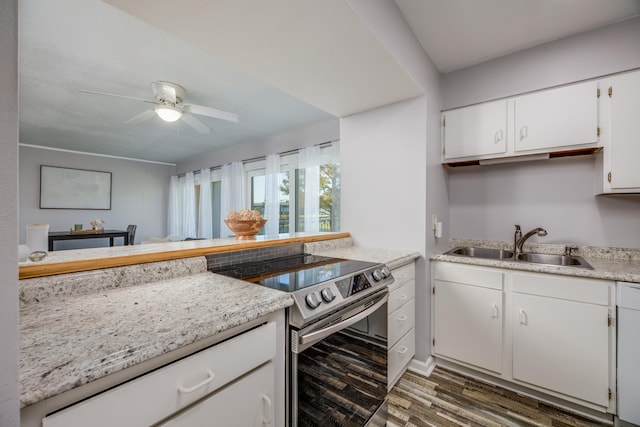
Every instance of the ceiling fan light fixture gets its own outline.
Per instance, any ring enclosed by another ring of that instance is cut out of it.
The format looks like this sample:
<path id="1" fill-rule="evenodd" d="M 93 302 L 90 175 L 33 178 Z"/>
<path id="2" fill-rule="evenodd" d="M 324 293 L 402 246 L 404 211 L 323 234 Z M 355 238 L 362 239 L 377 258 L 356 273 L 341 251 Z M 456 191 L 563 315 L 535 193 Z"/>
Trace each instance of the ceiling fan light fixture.
<path id="1" fill-rule="evenodd" d="M 163 120 L 167 122 L 174 122 L 181 118 L 182 114 L 180 110 L 171 106 L 163 105 L 159 105 L 154 108 L 154 110 L 159 117 Z"/>

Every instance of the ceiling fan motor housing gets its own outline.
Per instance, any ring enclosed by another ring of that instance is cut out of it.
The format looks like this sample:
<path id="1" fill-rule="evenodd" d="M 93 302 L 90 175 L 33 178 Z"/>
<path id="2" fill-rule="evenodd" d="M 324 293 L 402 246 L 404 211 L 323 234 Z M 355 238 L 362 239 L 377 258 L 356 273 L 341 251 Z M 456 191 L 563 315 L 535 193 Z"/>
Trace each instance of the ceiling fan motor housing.
<path id="1" fill-rule="evenodd" d="M 181 103 L 184 99 L 186 91 L 183 87 L 175 83 L 164 81 L 156 81 L 151 84 L 153 93 L 156 100 L 161 103 L 170 103 L 174 105 Z"/>

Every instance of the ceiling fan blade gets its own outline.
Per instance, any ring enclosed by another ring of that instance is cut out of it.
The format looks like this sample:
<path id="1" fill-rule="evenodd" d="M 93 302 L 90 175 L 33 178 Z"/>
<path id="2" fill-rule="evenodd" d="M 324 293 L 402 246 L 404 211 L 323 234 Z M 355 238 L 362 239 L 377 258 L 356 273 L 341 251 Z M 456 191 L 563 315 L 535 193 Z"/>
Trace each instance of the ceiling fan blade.
<path id="1" fill-rule="evenodd" d="M 211 129 L 209 128 L 203 123 L 193 116 L 189 114 L 183 114 L 181 118 L 186 123 L 192 127 L 197 131 L 202 134 L 206 134 L 211 132 Z"/>
<path id="2" fill-rule="evenodd" d="M 238 122 L 239 118 L 237 114 L 209 107 L 199 105 L 191 104 L 184 104 L 183 107 L 184 111 L 189 112 L 193 114 L 211 117 L 215 118 L 234 122 Z"/>
<path id="3" fill-rule="evenodd" d="M 126 121 L 126 123 L 131 124 L 138 124 L 147 120 L 151 119 L 155 114 L 154 110 L 150 109 L 142 112 L 143 113 L 138 114 Z"/>
<path id="4" fill-rule="evenodd" d="M 80 93 L 94 94 L 107 96 L 124 98 L 128 99 L 137 100 L 150 103 L 156 103 L 156 101 L 144 99 L 143 98 L 133 97 L 124 95 L 108 93 L 95 91 L 83 90 L 79 90 Z"/>

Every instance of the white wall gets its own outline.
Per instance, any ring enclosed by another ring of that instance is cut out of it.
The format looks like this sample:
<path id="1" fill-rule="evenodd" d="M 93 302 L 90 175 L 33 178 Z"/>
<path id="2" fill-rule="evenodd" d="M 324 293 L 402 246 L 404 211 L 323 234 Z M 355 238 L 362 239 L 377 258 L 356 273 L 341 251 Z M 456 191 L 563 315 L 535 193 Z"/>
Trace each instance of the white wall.
<path id="1" fill-rule="evenodd" d="M 428 255 L 442 249 L 448 244 L 447 236 L 436 240 L 430 230 L 431 214 L 436 213 L 445 223 L 445 234 L 448 230 L 447 174 L 439 163 L 441 98 L 440 93 L 440 74 L 411 31 L 395 2 L 382 0 L 347 0 L 351 7 L 404 69 L 418 84 L 425 93 L 424 97 L 398 103 L 341 119 L 342 203 L 342 228 L 351 232 L 357 244 L 376 247 L 414 249 L 423 255 L 416 264 L 416 359 L 425 362 L 430 354 L 430 296 Z"/>
<path id="2" fill-rule="evenodd" d="M 426 150 L 426 99 L 422 97 L 413 100 L 405 101 L 343 118 L 341 122 L 341 188 L 342 229 L 351 233 L 355 243 L 362 246 L 396 249 L 410 249 L 425 254 L 426 180 L 425 168 Z"/>
<path id="3" fill-rule="evenodd" d="M 512 240 L 514 224 L 519 223 L 524 230 L 538 226 L 545 227 L 550 234 L 545 238 L 533 238 L 539 242 L 583 244 L 587 245 L 640 248 L 640 196 L 595 196 L 595 182 L 598 173 L 593 155 L 580 157 L 501 165 L 454 168 L 450 171 L 449 184 L 451 236 L 464 238 L 471 237 L 495 240 Z M 640 67 L 640 17 L 501 58 L 443 76 L 443 103 L 448 108 L 529 91 Z"/>
<path id="4" fill-rule="evenodd" d="M 18 0 L 9 0 L 0 2 L 0 69 L 0 143 L 0 201 L 0 239 L 3 243 L 0 247 L 0 274 L 3 278 L 0 282 L 0 356 L 0 427 L 19 427 L 18 340 L 18 303 L 17 232 L 18 138 Z"/>
<path id="5" fill-rule="evenodd" d="M 91 220 L 98 218 L 106 221 L 104 228 L 125 230 L 128 224 L 137 224 L 135 240 L 138 243 L 150 237 L 166 236 L 169 179 L 175 172 L 175 166 L 136 161 L 20 146 L 19 174 L 20 178 L 19 205 L 19 221 L 20 243 L 24 243 L 26 238 L 25 225 L 31 223 L 50 223 L 50 231 L 61 231 L 68 230 L 76 223 L 82 223 L 87 229 Z M 112 203 L 111 210 L 39 209 L 40 165 L 46 165 L 112 172 Z M 108 246 L 108 239 L 63 241 L 55 243 L 55 249 L 66 249 L 90 246 Z"/>
<path id="6" fill-rule="evenodd" d="M 340 139 L 339 128 L 339 122 L 337 118 L 332 120 L 303 127 L 292 129 L 286 132 L 274 135 L 259 141 L 250 141 L 222 149 L 209 152 L 188 161 L 182 162 L 177 165 L 177 173 L 181 174 L 190 171 L 194 171 L 210 167 L 220 166 L 227 163 L 265 156 L 269 154 L 284 152 L 325 142 L 334 141 Z"/>

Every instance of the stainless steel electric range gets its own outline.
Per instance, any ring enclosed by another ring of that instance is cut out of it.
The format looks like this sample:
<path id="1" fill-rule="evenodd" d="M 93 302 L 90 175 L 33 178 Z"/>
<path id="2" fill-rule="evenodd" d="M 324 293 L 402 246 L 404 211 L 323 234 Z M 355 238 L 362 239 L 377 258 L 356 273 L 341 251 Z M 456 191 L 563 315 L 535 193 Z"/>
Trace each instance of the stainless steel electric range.
<path id="1" fill-rule="evenodd" d="M 382 311 L 386 312 L 387 288 L 393 281 L 392 273 L 384 264 L 305 254 L 236 265 L 212 270 L 212 272 L 250 281 L 260 285 L 291 293 L 295 304 L 288 309 L 287 388 L 288 426 L 384 426 L 386 422 L 387 363 L 387 350 L 386 333 L 367 333 L 368 320 Z"/>

